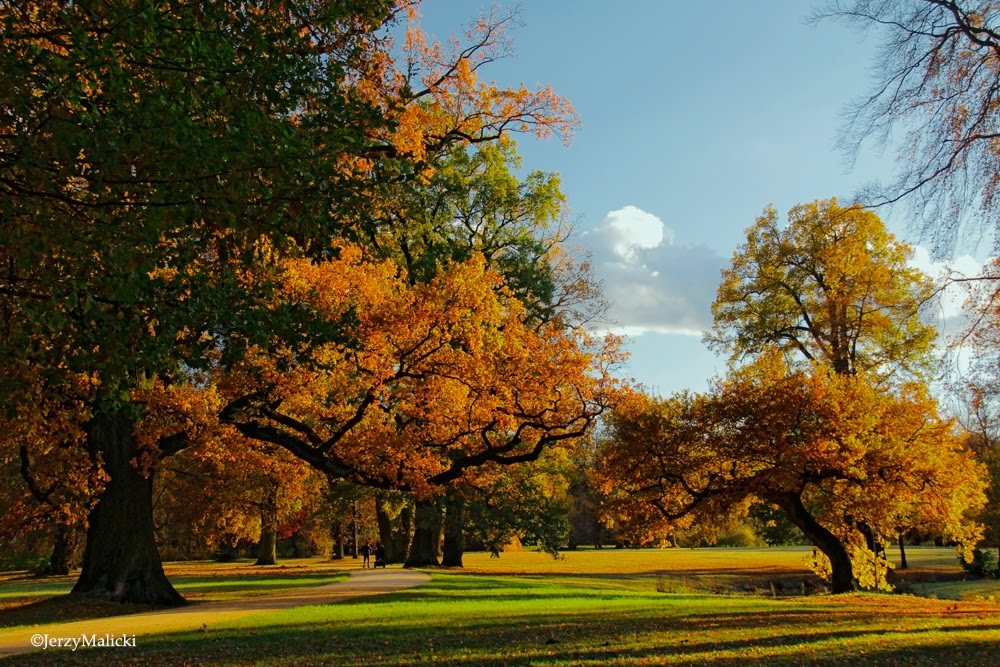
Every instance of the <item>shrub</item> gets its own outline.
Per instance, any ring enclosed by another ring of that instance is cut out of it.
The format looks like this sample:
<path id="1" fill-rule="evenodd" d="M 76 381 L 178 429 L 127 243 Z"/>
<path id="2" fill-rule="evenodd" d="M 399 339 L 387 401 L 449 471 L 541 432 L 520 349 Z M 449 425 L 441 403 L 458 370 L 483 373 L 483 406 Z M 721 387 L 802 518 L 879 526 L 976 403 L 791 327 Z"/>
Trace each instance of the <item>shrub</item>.
<path id="1" fill-rule="evenodd" d="M 964 571 L 972 576 L 984 578 L 992 578 L 997 576 L 998 572 L 998 555 L 996 550 L 993 549 L 977 548 L 973 550 L 973 556 L 971 561 L 967 561 L 962 553 L 958 556 Z"/>

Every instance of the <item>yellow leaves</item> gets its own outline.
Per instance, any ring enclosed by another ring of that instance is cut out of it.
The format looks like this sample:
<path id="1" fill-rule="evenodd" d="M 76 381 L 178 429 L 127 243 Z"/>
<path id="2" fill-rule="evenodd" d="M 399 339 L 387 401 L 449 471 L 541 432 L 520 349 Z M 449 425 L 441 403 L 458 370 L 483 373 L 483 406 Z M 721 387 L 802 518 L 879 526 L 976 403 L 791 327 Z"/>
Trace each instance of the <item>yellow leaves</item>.
<path id="1" fill-rule="evenodd" d="M 875 214 L 858 206 L 840 206 L 835 198 L 796 206 L 789 213 L 787 226 L 780 228 L 775 210 L 769 207 L 747 231 L 747 241 L 735 254 L 712 307 L 716 323 L 706 340 L 717 349 L 730 353 L 732 359 L 761 354 L 778 342 L 790 356 L 818 360 L 840 373 L 859 371 L 918 375 L 926 369 L 935 331 L 920 320 L 920 308 L 930 298 L 931 286 L 928 278 L 907 265 L 910 249 L 890 235 Z"/>

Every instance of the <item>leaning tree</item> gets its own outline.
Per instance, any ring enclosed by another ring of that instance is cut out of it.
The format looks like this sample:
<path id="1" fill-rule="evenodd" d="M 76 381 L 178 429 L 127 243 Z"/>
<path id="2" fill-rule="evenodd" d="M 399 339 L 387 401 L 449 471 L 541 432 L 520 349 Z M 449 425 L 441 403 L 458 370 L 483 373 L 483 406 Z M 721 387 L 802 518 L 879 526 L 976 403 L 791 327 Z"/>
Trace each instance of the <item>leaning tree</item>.
<path id="1" fill-rule="evenodd" d="M 778 507 L 828 559 L 833 593 L 854 591 L 857 579 L 865 587 L 876 587 L 886 571 L 866 546 L 859 524 L 878 534 L 894 534 L 903 527 L 941 534 L 971 550 L 981 531 L 967 516 L 983 504 L 984 474 L 949 421 L 938 417 L 935 404 L 921 384 L 906 385 L 897 392 L 887 392 L 862 375 L 837 375 L 822 367 L 792 370 L 776 352 L 733 371 L 706 396 L 683 395 L 664 400 L 639 396 L 617 409 L 610 420 L 609 434 L 599 451 L 599 474 L 608 516 L 629 532 L 658 537 L 693 521 L 717 522 L 720 516 L 742 516 L 759 499 Z"/>

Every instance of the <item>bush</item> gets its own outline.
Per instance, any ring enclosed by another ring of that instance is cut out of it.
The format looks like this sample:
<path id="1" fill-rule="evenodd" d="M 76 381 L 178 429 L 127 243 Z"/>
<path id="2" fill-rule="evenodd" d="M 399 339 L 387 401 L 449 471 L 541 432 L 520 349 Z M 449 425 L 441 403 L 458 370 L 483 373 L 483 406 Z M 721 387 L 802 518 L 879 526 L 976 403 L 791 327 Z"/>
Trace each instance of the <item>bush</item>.
<path id="1" fill-rule="evenodd" d="M 767 546 L 767 543 L 757 535 L 751 526 L 744 524 L 739 524 L 734 526 L 720 535 L 716 542 L 716 546 L 725 547 L 760 547 Z"/>
<path id="2" fill-rule="evenodd" d="M 995 549 L 976 548 L 973 552 L 973 556 L 971 562 L 966 560 L 964 555 L 960 554 L 959 559 L 964 571 L 972 576 L 984 578 L 992 578 L 997 576 L 998 572 L 998 555 Z"/>

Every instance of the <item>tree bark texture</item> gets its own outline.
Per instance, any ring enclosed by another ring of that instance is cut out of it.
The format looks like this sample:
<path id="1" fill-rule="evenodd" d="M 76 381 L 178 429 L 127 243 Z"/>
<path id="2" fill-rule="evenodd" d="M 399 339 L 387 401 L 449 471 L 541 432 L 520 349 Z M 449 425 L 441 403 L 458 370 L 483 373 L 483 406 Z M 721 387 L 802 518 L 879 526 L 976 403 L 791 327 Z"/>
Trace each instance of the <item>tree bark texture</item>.
<path id="1" fill-rule="evenodd" d="M 269 485 L 266 495 L 261 504 L 261 529 L 255 565 L 276 565 L 277 553 L 278 509 L 278 499 L 279 485 L 272 481 Z"/>
<path id="2" fill-rule="evenodd" d="M 393 530 L 392 542 L 397 558 L 397 562 L 404 562 L 408 559 L 412 543 L 414 531 L 414 510 L 408 505 L 401 510 L 399 518 L 399 528 Z"/>
<path id="3" fill-rule="evenodd" d="M 443 555 L 441 565 L 448 567 L 463 567 L 463 558 L 465 542 L 464 537 L 464 501 L 457 497 L 448 497 L 446 504 L 444 523 L 444 540 Z"/>
<path id="4" fill-rule="evenodd" d="M 342 520 L 338 518 L 334 520 L 331 529 L 332 541 L 333 541 L 331 557 L 332 560 L 342 560 L 345 556 L 345 544 L 343 526 Z"/>
<path id="5" fill-rule="evenodd" d="M 155 541 L 153 517 L 153 474 L 145 475 L 131 463 L 139 454 L 133 434 L 133 420 L 124 412 L 98 409 L 86 429 L 88 446 L 91 456 L 100 458 L 110 479 L 89 517 L 89 525 L 81 574 L 72 592 L 76 594 L 98 596 L 121 602 L 172 605 L 184 604 L 184 599 L 173 587 L 165 575 Z"/>
<path id="6" fill-rule="evenodd" d="M 76 526 L 68 526 L 62 523 L 57 523 L 55 530 L 53 548 L 45 574 L 56 575 L 68 575 L 77 563 L 79 547 L 79 534 Z"/>

